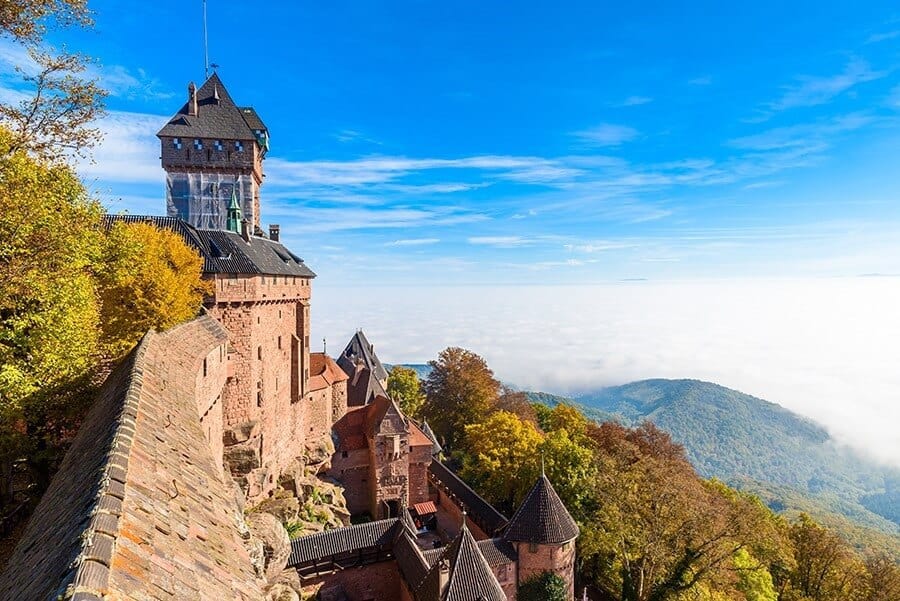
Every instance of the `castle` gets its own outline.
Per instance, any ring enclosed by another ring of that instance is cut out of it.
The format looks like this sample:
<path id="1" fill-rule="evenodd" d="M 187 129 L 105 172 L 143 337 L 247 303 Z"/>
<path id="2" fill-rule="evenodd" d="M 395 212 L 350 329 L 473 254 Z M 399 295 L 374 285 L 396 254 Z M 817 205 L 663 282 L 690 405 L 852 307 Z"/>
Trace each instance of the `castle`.
<path id="1" fill-rule="evenodd" d="M 324 353 L 310 353 L 310 308 L 313 271 L 281 243 L 279 227 L 260 228 L 260 194 L 269 132 L 253 108 L 236 106 L 216 73 L 198 88 L 190 84 L 187 102 L 159 132 L 167 186 L 167 217 L 108 215 L 107 222 L 149 222 L 178 234 L 201 255 L 212 288 L 200 317 L 164 332 L 149 332 L 107 378 L 59 470 L 37 508 L 0 579 L 0 599 L 89 601 L 103 599 L 298 599 L 297 589 L 317 588 L 319 599 L 359 601 L 515 600 L 519 584 L 546 571 L 562 576 L 573 599 L 576 524 L 543 474 L 511 518 L 503 516 L 440 461 L 441 447 L 428 425 L 408 418 L 386 392 L 387 373 L 364 334 L 357 331 L 336 361 Z M 310 476 L 343 489 L 347 512 L 338 527 L 289 539 L 278 518 L 260 509 L 287 492 L 303 497 Z M 315 464 L 310 457 L 324 451 L 328 457 Z M 351 526 L 349 516 L 369 518 Z"/>

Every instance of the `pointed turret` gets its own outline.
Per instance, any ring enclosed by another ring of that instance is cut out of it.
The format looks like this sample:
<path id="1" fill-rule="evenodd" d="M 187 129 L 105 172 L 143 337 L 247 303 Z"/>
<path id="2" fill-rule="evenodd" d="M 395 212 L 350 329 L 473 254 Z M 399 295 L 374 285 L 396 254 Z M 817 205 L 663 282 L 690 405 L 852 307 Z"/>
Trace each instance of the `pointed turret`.
<path id="1" fill-rule="evenodd" d="M 388 374 L 375 353 L 374 347 L 367 339 L 362 330 L 358 330 L 354 335 L 337 360 L 338 365 L 343 369 L 350 379 L 348 383 L 348 406 L 360 406 L 370 404 L 378 395 L 387 396 L 386 388 Z"/>
<path id="2" fill-rule="evenodd" d="M 463 523 L 459 534 L 448 546 L 431 568 L 416 592 L 417 598 L 438 599 L 442 601 L 506 601 L 507 597 L 503 591 L 493 571 L 481 552 L 466 524 L 465 514 L 463 514 Z"/>
<path id="3" fill-rule="evenodd" d="M 237 199 L 236 191 L 233 189 L 230 203 L 228 207 L 226 229 L 235 233 L 241 233 L 241 223 L 243 219 L 240 206 Z"/>
<path id="4" fill-rule="evenodd" d="M 568 542 L 576 538 L 579 533 L 579 528 L 567 510 L 547 477 L 542 473 L 540 477 L 506 527 L 504 537 L 507 541 L 543 544 L 556 544 Z"/>

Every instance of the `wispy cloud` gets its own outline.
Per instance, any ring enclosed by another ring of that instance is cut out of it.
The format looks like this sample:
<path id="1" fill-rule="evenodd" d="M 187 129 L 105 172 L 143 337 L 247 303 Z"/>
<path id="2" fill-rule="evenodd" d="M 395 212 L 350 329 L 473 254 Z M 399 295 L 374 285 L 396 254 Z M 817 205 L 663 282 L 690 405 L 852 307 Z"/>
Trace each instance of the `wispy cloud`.
<path id="1" fill-rule="evenodd" d="M 859 59 L 853 59 L 844 68 L 842 72 L 828 76 L 813 76 L 805 75 L 797 77 L 794 83 L 783 87 L 784 93 L 779 99 L 765 104 L 757 110 L 757 114 L 744 121 L 750 122 L 760 122 L 770 119 L 773 114 L 794 108 L 815 106 L 828 103 L 838 96 L 860 84 L 883 78 L 888 72 L 873 70 L 866 61 Z"/>
<path id="2" fill-rule="evenodd" d="M 639 132 L 634 128 L 627 126 L 608 123 L 603 123 L 588 129 L 576 132 L 573 134 L 585 143 L 594 146 L 617 146 L 629 141 L 633 140 L 637 137 Z"/>
<path id="3" fill-rule="evenodd" d="M 419 246 L 432 245 L 440 242 L 440 238 L 415 238 L 411 239 L 400 239 L 389 242 L 383 245 L 389 247 L 404 247 Z"/>
<path id="4" fill-rule="evenodd" d="M 729 140 L 728 144 L 736 148 L 764 151 L 780 150 L 792 148 L 798 148 L 805 149 L 809 152 L 820 150 L 830 137 L 842 133 L 859 129 L 873 122 L 875 117 L 860 113 L 856 113 L 808 124 L 803 124 L 769 129 L 759 133 Z"/>
<path id="5" fill-rule="evenodd" d="M 356 143 L 360 142 L 372 144 L 381 145 L 381 142 L 366 135 L 356 130 L 350 129 L 342 129 L 334 134 L 333 137 L 338 141 L 344 143 Z"/>
<path id="6" fill-rule="evenodd" d="M 688 80 L 688 85 L 703 86 L 709 85 L 713 82 L 711 76 L 702 76 L 696 77 Z"/>
<path id="7" fill-rule="evenodd" d="M 624 107 L 637 106 L 647 104 L 652 102 L 653 98 L 645 96 L 634 95 L 626 98 L 622 101 L 613 106 Z"/>
<path id="8" fill-rule="evenodd" d="M 469 244 L 490 246 L 500 248 L 516 248 L 533 244 L 533 240 L 519 236 L 478 236 L 476 237 L 469 237 L 467 240 Z"/>
<path id="9" fill-rule="evenodd" d="M 893 39 L 900 37 L 900 30 L 892 30 L 892 31 L 877 33 L 870 35 L 866 40 L 866 44 L 870 44 L 877 43 Z"/>

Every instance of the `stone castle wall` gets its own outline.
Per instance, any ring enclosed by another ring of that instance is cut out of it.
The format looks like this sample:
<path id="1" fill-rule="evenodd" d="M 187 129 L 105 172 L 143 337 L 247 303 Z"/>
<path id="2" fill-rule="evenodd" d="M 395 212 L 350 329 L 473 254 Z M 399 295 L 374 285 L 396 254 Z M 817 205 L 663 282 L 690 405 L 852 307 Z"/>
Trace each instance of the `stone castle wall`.
<path id="1" fill-rule="evenodd" d="M 568 588 L 568 598 L 574 598 L 574 577 L 575 541 L 570 541 L 561 545 L 531 545 L 527 543 L 516 543 L 518 554 L 518 581 L 522 583 L 546 571 L 551 571 L 562 577 L 566 581 Z"/>

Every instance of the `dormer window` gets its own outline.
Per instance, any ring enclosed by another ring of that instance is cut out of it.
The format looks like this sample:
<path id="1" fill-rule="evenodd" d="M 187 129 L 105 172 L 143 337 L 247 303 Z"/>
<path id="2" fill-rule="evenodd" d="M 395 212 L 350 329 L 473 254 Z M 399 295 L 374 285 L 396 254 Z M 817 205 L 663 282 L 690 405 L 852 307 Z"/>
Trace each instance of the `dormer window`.
<path id="1" fill-rule="evenodd" d="M 203 143 L 201 139 L 194 139 L 193 144 L 194 149 L 198 150 L 202 150 L 203 148 Z"/>
<path id="2" fill-rule="evenodd" d="M 182 142 L 180 138 L 173 138 L 173 147 L 178 150 L 182 149 Z"/>
<path id="3" fill-rule="evenodd" d="M 241 141 L 240 140 L 236 140 L 238 141 L 235 141 L 235 149 L 236 151 L 241 152 L 243 151 L 243 145 Z"/>
<path id="4" fill-rule="evenodd" d="M 224 150 L 224 146 L 221 140 L 215 140 L 214 142 L 214 146 L 215 150 L 219 151 L 223 151 Z"/>

